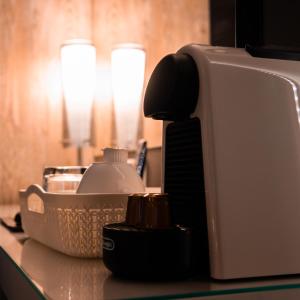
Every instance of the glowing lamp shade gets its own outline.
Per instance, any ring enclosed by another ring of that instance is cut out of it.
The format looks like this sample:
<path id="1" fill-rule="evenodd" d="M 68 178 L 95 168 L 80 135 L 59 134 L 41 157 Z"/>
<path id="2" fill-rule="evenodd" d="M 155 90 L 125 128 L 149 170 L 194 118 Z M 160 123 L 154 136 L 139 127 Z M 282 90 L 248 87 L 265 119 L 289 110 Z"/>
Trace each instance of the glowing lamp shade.
<path id="1" fill-rule="evenodd" d="M 145 51 L 140 45 L 134 44 L 122 44 L 114 48 L 111 55 L 112 79 L 112 86 L 114 102 L 116 125 L 117 146 L 121 148 L 125 148 L 133 150 L 137 148 L 137 138 L 140 113 L 140 104 L 143 90 L 145 66 Z"/>
<path id="2" fill-rule="evenodd" d="M 84 144 L 90 142 L 91 121 L 91 117 L 95 86 L 96 60 L 96 48 L 87 40 L 77 40 L 68 40 L 61 48 L 62 81 L 66 108 L 69 134 L 71 143 L 80 147 Z"/>

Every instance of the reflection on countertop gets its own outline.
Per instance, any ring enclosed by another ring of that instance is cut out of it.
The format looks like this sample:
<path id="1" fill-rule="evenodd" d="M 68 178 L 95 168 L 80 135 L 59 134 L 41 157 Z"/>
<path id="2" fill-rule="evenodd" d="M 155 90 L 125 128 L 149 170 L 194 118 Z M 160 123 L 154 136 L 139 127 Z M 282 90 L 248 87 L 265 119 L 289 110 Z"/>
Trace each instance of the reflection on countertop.
<path id="1" fill-rule="evenodd" d="M 187 293 L 201 286 L 205 289 L 209 289 L 208 283 L 190 282 L 188 285 L 186 281 L 175 282 L 140 282 L 120 279 L 113 276 L 105 267 L 101 259 L 92 259 L 71 257 L 51 249 L 29 238 L 24 244 L 21 259 L 21 267 L 26 273 L 42 290 L 46 298 L 58 300 L 63 299 L 75 300 L 80 299 L 116 299 L 125 298 L 148 297 L 159 295 L 167 295 L 181 293 Z"/>
<path id="2" fill-rule="evenodd" d="M 28 275 L 43 288 L 44 294 L 51 299 L 85 299 L 88 294 L 90 299 L 103 299 L 103 285 L 104 281 L 109 274 L 109 272 L 104 266 L 101 259 L 89 259 L 77 258 L 65 255 L 49 248 L 31 239 L 30 239 L 25 242 L 22 253 L 21 266 Z"/>
<path id="3" fill-rule="evenodd" d="M 200 278 L 194 278 L 185 280 L 164 282 L 136 281 L 125 280 L 114 277 L 105 267 L 101 259 L 76 258 L 60 253 L 41 244 L 31 239 L 27 239 L 24 243 L 18 242 L 27 238 L 25 234 L 12 234 L 0 225 L 0 242 L 1 252 L 7 254 L 0 256 L 1 260 L 5 259 L 12 264 L 16 271 L 26 276 L 29 282 L 39 290 L 45 299 L 62 300 L 85 300 L 145 298 L 181 298 L 222 299 L 252 299 L 255 295 L 261 299 L 300 299 L 300 276 L 284 276 L 273 278 L 263 278 L 222 281 Z M 7 214 L 12 217 L 16 210 L 12 210 L 12 214 Z M 13 283 L 12 288 L 17 288 Z"/>
<path id="4" fill-rule="evenodd" d="M 272 286 L 276 289 L 277 284 L 282 285 L 280 289 L 287 285 L 291 288 L 293 286 L 300 287 L 300 279 L 296 277 L 285 277 L 275 280 L 269 278 L 240 280 L 235 280 L 223 282 L 207 279 L 203 279 L 196 278 L 187 280 L 162 282 L 140 281 L 134 281 L 126 280 L 114 277 L 105 267 L 101 259 L 97 259 L 77 258 L 65 255 L 49 248 L 29 238 L 23 246 L 21 261 L 21 267 L 31 280 L 35 283 L 47 299 L 63 300 L 95 299 L 120 299 L 162 297 L 171 298 L 180 296 L 189 298 L 199 296 L 235 294 L 237 291 L 242 292 L 243 288 L 248 291 L 267 291 L 272 290 Z"/>

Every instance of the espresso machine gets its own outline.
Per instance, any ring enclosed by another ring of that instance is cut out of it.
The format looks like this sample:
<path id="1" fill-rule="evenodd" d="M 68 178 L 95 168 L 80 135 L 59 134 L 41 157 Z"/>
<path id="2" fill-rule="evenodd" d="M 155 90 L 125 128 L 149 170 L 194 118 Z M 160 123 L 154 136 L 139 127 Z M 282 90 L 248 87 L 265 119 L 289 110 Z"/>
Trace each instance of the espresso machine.
<path id="1" fill-rule="evenodd" d="M 144 116 L 163 121 L 162 182 L 163 192 L 168 193 L 171 205 L 173 222 L 195 229 L 195 257 L 198 258 L 199 268 L 208 262 L 210 276 L 216 279 L 228 279 L 293 274 L 300 274 L 300 106 L 299 102 L 300 72 L 300 61 L 283 58 L 268 58 L 256 54 L 253 48 L 232 48 L 190 44 L 180 49 L 177 53 L 168 55 L 160 61 L 153 72 L 147 87 L 144 102 Z"/>

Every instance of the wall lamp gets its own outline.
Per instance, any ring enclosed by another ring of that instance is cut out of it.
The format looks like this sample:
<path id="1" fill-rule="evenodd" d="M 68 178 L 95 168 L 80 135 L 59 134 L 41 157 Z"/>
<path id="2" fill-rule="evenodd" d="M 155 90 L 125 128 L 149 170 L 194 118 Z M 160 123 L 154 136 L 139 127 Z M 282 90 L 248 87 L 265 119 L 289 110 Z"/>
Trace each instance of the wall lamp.
<path id="1" fill-rule="evenodd" d="M 129 150 L 136 150 L 137 144 L 138 127 L 140 118 L 140 104 L 143 90 L 145 67 L 145 52 L 142 46 L 137 44 L 119 44 L 112 50 L 111 57 L 112 79 L 112 89 L 113 93 L 116 128 L 117 147 L 126 148 Z"/>
<path id="2" fill-rule="evenodd" d="M 96 71 L 96 49 L 89 40 L 79 39 L 71 39 L 73 40 L 68 40 L 62 45 L 60 55 L 61 53 L 62 79 L 63 91 L 65 102 L 66 111 L 69 136 L 69 142 L 77 147 L 78 151 L 77 162 L 80 166 L 82 163 L 82 147 L 87 144 L 90 144 L 91 136 L 91 121 L 93 101 L 94 100 Z"/>

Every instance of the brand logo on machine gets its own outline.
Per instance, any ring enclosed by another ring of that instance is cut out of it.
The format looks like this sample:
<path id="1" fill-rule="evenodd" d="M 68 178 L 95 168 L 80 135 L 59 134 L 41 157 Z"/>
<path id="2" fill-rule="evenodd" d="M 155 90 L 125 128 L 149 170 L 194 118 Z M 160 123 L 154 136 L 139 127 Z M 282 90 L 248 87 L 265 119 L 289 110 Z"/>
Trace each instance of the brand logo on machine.
<path id="1" fill-rule="evenodd" d="M 114 250 L 115 246 L 115 244 L 113 240 L 109 238 L 103 237 L 103 247 L 105 250 L 109 250 L 110 251 Z"/>

